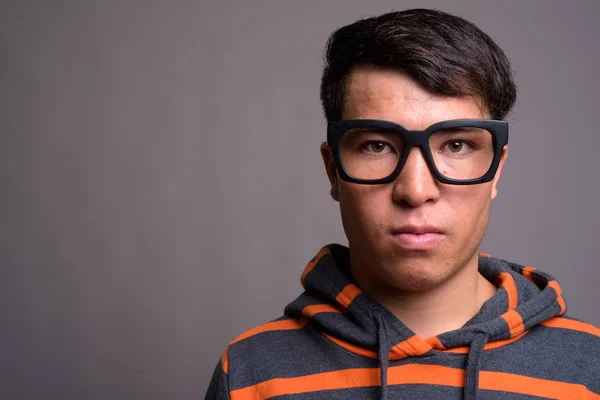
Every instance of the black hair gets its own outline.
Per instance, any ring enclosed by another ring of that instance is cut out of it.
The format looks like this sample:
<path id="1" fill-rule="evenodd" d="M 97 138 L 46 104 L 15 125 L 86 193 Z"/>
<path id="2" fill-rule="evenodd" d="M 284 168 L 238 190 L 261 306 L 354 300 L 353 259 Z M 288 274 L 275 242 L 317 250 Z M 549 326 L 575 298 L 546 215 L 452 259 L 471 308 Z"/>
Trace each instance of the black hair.
<path id="1" fill-rule="evenodd" d="M 347 77 L 352 67 L 363 64 L 374 64 L 378 66 L 389 67 L 405 73 L 435 94 L 453 96 L 472 96 L 477 99 L 492 119 L 504 119 L 516 101 L 516 88 L 512 75 L 510 63 L 502 49 L 486 34 L 472 23 L 460 17 L 436 10 L 422 9 L 390 12 L 379 16 L 359 20 L 334 31 L 327 42 L 325 53 L 325 64 L 321 82 L 320 95 L 326 119 L 330 121 L 342 119 Z"/>

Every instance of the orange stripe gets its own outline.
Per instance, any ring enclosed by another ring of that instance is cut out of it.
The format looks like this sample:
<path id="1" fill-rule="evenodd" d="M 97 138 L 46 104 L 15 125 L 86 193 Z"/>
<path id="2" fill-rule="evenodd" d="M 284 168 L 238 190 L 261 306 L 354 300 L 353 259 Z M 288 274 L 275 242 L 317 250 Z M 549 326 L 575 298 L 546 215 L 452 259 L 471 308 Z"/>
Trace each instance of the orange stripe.
<path id="1" fill-rule="evenodd" d="M 557 300 L 560 306 L 561 310 L 559 315 L 565 314 L 566 310 L 566 305 L 564 300 L 562 296 L 562 291 L 560 287 L 556 281 L 551 281 L 547 284 L 555 290 L 557 294 Z"/>
<path id="2" fill-rule="evenodd" d="M 492 256 L 490 254 L 484 253 L 480 253 L 479 256 L 487 258 L 491 258 Z"/>
<path id="3" fill-rule="evenodd" d="M 539 324 L 546 326 L 556 328 L 560 328 L 579 331 L 591 334 L 600 337 L 600 329 L 590 324 L 578 321 L 562 318 L 556 317 L 542 322 Z"/>
<path id="4" fill-rule="evenodd" d="M 508 310 L 516 309 L 518 302 L 518 295 L 516 285 L 513 276 L 506 272 L 503 272 L 498 275 L 497 279 L 500 281 L 500 286 L 504 287 L 507 292 L 508 296 Z"/>
<path id="5" fill-rule="evenodd" d="M 374 351 L 360 347 L 351 343 L 347 342 L 325 333 L 321 333 L 327 338 L 341 347 L 354 353 L 368 358 L 377 359 L 378 357 L 377 353 Z M 432 337 L 425 341 L 430 347 L 438 351 L 457 354 L 468 354 L 470 347 L 466 346 L 457 347 L 446 349 L 445 347 L 437 337 Z M 485 351 L 495 349 L 514 342 L 526 335 L 530 331 L 528 330 L 508 339 L 491 342 L 487 344 L 484 348 Z M 431 349 L 428 347 L 423 349 L 422 353 L 416 352 L 407 352 L 401 349 L 394 347 L 390 356 L 390 360 L 398 360 L 411 355 L 420 355 L 425 353 Z M 591 328 L 597 329 L 590 325 Z"/>
<path id="6" fill-rule="evenodd" d="M 229 347 L 228 345 L 224 353 L 223 354 L 221 359 L 223 371 L 226 373 L 224 374 L 228 374 L 228 353 Z"/>
<path id="7" fill-rule="evenodd" d="M 594 393 L 590 391 L 583 385 L 536 378 L 525 376 L 499 372 L 481 371 L 479 378 L 479 386 L 481 389 L 502 391 L 555 399 L 592 399 L 596 400 L 600 399 L 600 395 Z"/>
<path id="8" fill-rule="evenodd" d="M 501 316 L 508 324 L 510 330 L 511 338 L 516 336 L 523 332 L 524 328 L 523 321 L 521 315 L 517 311 L 513 309 L 502 315 Z"/>
<path id="9" fill-rule="evenodd" d="M 600 337 L 600 329 L 592 325 L 578 321 L 561 318 L 553 318 L 543 322 L 540 325 L 556 328 L 561 328 L 585 332 Z M 327 334 L 323 333 L 324 336 L 341 347 L 354 353 L 363 356 L 374 359 L 378 357 L 376 352 L 369 350 L 339 339 Z M 468 354 L 470 348 L 467 346 L 458 347 L 446 349 L 445 347 L 437 337 L 433 337 L 426 340 L 427 344 L 437 351 L 459 354 Z M 501 340 L 488 343 L 484 348 L 485 351 L 492 350 L 517 341 L 531 331 L 527 330 L 508 339 Z M 390 359 L 395 360 L 408 356 L 402 350 L 403 357 L 397 357 L 401 355 L 397 353 L 391 355 Z"/>
<path id="10" fill-rule="evenodd" d="M 441 351 L 446 349 L 445 347 L 438 338 L 437 336 L 427 339 L 426 341 L 433 349 Z"/>
<path id="11" fill-rule="evenodd" d="M 535 270 L 535 268 L 529 266 L 525 266 L 522 271 L 523 276 L 524 276 L 531 281 L 533 281 L 533 279 L 531 275 Z"/>
<path id="12" fill-rule="evenodd" d="M 317 254 L 313 260 L 307 264 L 301 276 L 301 283 L 304 288 L 305 280 L 305 279 L 309 272 L 312 271 L 321 258 L 327 254 L 331 254 L 329 248 L 325 247 L 323 247 Z"/>
<path id="13" fill-rule="evenodd" d="M 398 348 L 410 343 L 411 339 L 415 342 L 421 342 L 421 339 L 416 340 L 414 335 L 413 337 L 393 347 L 390 356 L 390 360 L 398 360 L 413 355 L 422 355 L 432 348 L 438 351 L 457 354 L 468 354 L 470 347 L 464 346 L 446 349 L 439 339 L 436 337 L 429 338 L 424 342 L 430 347 L 412 344 L 413 350 Z M 346 350 L 362 356 L 374 359 L 379 358 L 376 352 L 340 339 L 322 332 L 322 335 Z M 530 331 L 528 330 L 507 339 L 487 343 L 483 350 L 492 350 L 514 342 L 526 335 Z M 597 329 L 590 325 L 587 325 L 593 329 Z"/>
<path id="14" fill-rule="evenodd" d="M 300 329 L 306 325 L 307 320 L 303 318 L 299 320 L 292 319 L 288 320 L 275 321 L 264 324 L 249 330 L 239 336 L 233 341 L 229 344 L 232 344 L 250 337 L 261 333 L 269 331 L 282 330 L 289 330 Z"/>
<path id="15" fill-rule="evenodd" d="M 464 370 L 436 365 L 429 365 L 410 364 L 402 366 L 388 368 L 388 384 L 392 385 L 409 384 L 425 384 L 442 385 L 456 387 L 463 387 L 465 377 Z"/>
<path id="16" fill-rule="evenodd" d="M 484 348 L 485 351 L 495 349 L 514 342 L 518 340 L 528 333 L 530 331 L 528 330 L 509 339 L 501 340 L 488 343 Z M 441 349 L 440 351 L 451 353 L 462 354 L 468 354 L 470 347 L 466 346 L 451 348 L 445 350 Z"/>
<path id="17" fill-rule="evenodd" d="M 317 305 L 312 305 L 304 307 L 302 311 L 302 315 L 308 318 L 311 318 L 318 313 L 328 312 L 337 313 L 342 313 L 346 310 L 342 310 L 340 306 L 328 304 L 315 304 Z"/>
<path id="18" fill-rule="evenodd" d="M 231 400 L 252 400 L 267 399 L 272 397 L 293 394 L 312 392 L 326 390 L 342 389 L 354 387 L 376 386 L 380 383 L 378 369 L 351 369 L 322 373 L 292 378 L 275 378 L 255 385 L 240 389 L 230 391 L 230 396 Z"/>
<path id="19" fill-rule="evenodd" d="M 355 354 L 365 357 L 373 359 L 377 359 L 378 357 L 377 353 L 372 350 L 366 349 L 354 344 L 343 340 L 328 334 L 321 332 L 322 335 L 339 346 Z"/>
<path id="20" fill-rule="evenodd" d="M 399 349 L 402 353 L 406 353 L 408 355 L 416 356 L 424 354 L 431 350 L 431 346 L 417 335 L 414 335 L 408 339 L 392 347 Z"/>
<path id="21" fill-rule="evenodd" d="M 411 356 L 421 355 L 432 349 L 421 339 L 416 335 L 392 347 L 390 350 L 389 359 L 393 361 L 399 360 Z M 374 359 L 379 359 L 378 355 L 374 350 L 367 349 L 325 333 L 321 332 L 325 337 L 339 346 L 355 354 Z"/>
<path id="22" fill-rule="evenodd" d="M 362 368 L 327 372 L 292 378 L 276 378 L 230 392 L 231 400 L 247 400 L 266 399 L 277 396 L 287 395 L 319 391 L 376 386 L 380 385 L 379 368 Z M 480 389 L 502 391 L 542 397 L 568 399 L 575 399 L 584 398 L 596 400 L 600 399 L 600 395 L 595 394 L 582 385 L 542 379 L 500 372 L 480 371 L 479 384 Z M 388 385 L 415 384 L 425 384 L 455 387 L 464 387 L 465 370 L 435 365 L 410 364 L 388 368 Z"/>
<path id="23" fill-rule="evenodd" d="M 349 307 L 350 304 L 354 299 L 357 295 L 362 294 L 362 292 L 358 287 L 353 284 L 348 284 L 340 293 L 336 298 L 337 302 L 342 304 L 346 307 Z"/>

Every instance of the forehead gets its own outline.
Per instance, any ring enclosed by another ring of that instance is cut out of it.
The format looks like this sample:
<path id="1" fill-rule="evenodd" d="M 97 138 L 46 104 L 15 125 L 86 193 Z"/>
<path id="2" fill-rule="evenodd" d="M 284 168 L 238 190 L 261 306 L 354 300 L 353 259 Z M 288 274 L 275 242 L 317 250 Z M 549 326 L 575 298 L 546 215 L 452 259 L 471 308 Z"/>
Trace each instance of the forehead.
<path id="1" fill-rule="evenodd" d="M 343 119 L 381 119 L 398 123 L 408 129 L 424 129 L 437 122 L 450 119 L 469 118 L 486 118 L 477 100 L 469 96 L 442 96 L 429 91 L 407 75 L 389 68 L 384 68 L 371 65 L 362 65 L 353 68 L 349 74 L 346 82 L 346 91 L 344 103 Z"/>

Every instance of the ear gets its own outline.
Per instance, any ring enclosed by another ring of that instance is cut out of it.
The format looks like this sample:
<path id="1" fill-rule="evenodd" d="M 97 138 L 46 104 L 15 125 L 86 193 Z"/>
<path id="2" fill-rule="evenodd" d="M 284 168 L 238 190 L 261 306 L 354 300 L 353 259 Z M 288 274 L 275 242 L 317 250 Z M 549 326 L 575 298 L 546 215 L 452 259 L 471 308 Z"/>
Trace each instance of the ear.
<path id="1" fill-rule="evenodd" d="M 492 186 L 491 197 L 492 200 L 496 198 L 498 193 L 497 186 L 502 170 L 504 164 L 508 156 L 508 147 L 506 144 L 502 150 L 502 152 L 500 160 L 498 169 L 494 178 L 492 182 Z"/>
<path id="2" fill-rule="evenodd" d="M 326 142 L 322 142 L 320 149 L 326 171 L 329 180 L 331 184 L 330 195 L 335 201 L 339 201 L 339 189 L 338 184 L 339 178 L 337 174 L 337 170 L 334 159 L 332 149 L 328 146 Z"/>

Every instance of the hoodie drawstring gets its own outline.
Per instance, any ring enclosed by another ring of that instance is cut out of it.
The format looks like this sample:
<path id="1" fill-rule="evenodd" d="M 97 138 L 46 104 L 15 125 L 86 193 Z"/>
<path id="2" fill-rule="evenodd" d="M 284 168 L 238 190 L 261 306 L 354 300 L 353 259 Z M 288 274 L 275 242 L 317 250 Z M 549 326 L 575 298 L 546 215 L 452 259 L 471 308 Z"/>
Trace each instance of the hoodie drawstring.
<path id="1" fill-rule="evenodd" d="M 380 362 L 381 395 L 380 400 L 387 400 L 388 398 L 387 371 L 389 363 L 389 355 L 391 347 L 388 334 L 387 333 L 387 329 L 382 317 L 379 312 L 379 310 L 374 310 L 375 321 L 377 326 L 378 342 L 378 354 Z"/>
<path id="2" fill-rule="evenodd" d="M 463 400 L 476 400 L 479 388 L 479 374 L 481 362 L 481 358 L 485 347 L 490 337 L 485 333 L 481 333 L 476 335 L 471 343 L 467 361 L 465 382 Z M 380 362 L 381 400 L 388 400 L 388 395 L 387 372 L 389 364 L 389 355 L 391 347 L 386 325 L 378 309 L 373 311 L 374 319 L 377 326 L 378 348 L 378 355 Z"/>
<path id="3" fill-rule="evenodd" d="M 478 381 L 481 362 L 481 355 L 483 354 L 485 345 L 489 339 L 488 335 L 484 333 L 476 335 L 470 345 L 470 349 L 468 355 L 464 392 L 463 399 L 466 400 L 476 400 L 479 387 L 479 383 Z"/>

